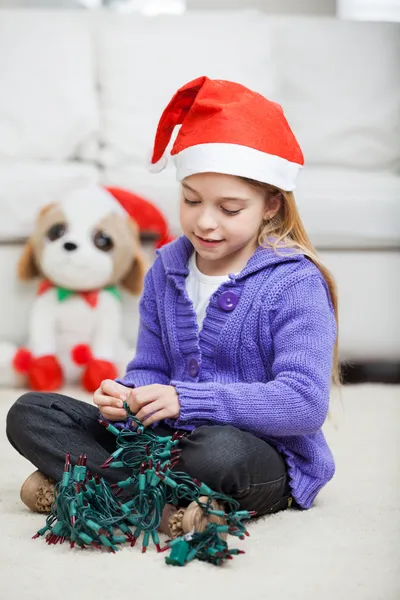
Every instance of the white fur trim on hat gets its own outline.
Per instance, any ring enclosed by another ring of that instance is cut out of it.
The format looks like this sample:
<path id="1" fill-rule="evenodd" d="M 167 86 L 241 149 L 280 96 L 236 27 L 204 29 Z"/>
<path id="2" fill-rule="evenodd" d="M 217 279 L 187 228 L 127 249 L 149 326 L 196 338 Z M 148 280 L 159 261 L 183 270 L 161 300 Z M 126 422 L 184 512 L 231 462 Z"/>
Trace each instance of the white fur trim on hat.
<path id="1" fill-rule="evenodd" d="M 149 172 L 154 173 L 158 173 L 162 171 L 166 168 L 168 163 L 168 159 L 165 153 L 164 153 L 160 160 L 155 163 L 151 163 L 151 155 L 150 158 L 147 164 L 147 168 Z"/>
<path id="2" fill-rule="evenodd" d="M 198 173 L 211 172 L 220 173 L 245 177 L 273 185 L 285 191 L 293 191 L 296 186 L 296 180 L 303 166 L 276 155 L 272 155 L 247 146 L 225 143 L 205 143 L 191 146 L 172 156 L 177 169 L 176 177 L 178 181 L 182 181 L 185 177 Z"/>

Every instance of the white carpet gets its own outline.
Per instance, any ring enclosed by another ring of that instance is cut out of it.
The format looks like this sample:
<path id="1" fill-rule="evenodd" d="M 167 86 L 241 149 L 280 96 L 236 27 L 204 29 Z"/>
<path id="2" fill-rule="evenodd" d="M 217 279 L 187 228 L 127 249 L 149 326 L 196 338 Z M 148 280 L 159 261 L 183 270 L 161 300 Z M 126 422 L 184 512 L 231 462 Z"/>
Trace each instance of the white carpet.
<path id="1" fill-rule="evenodd" d="M 163 555 L 158 555 L 150 548 L 144 556 L 138 548 L 123 548 L 115 555 L 93 550 L 70 550 L 68 544 L 49 547 L 42 539 L 32 540 L 31 536 L 44 524 L 44 516 L 30 513 L 19 501 L 19 488 L 25 477 L 33 470 L 31 465 L 8 444 L 3 430 L 0 445 L 2 471 L 0 539 L 1 557 L 0 598 L 10 600 L 44 600 L 134 598 L 168 600 L 174 598 L 213 600 L 217 598 L 242 599 L 311 600 L 398 600 L 400 596 L 400 521 L 399 446 L 400 386 L 363 385 L 344 388 L 342 404 L 335 399 L 334 408 L 337 429 L 329 422 L 324 428 L 336 459 L 337 472 L 334 478 L 319 495 L 313 508 L 308 511 L 288 511 L 270 516 L 250 526 L 251 536 L 241 543 L 230 537 L 230 545 L 245 548 L 246 554 L 237 557 L 220 568 L 195 561 L 182 568 L 166 566 Z M 3 390 L 0 394 L 0 409 L 3 421 L 16 393 Z"/>

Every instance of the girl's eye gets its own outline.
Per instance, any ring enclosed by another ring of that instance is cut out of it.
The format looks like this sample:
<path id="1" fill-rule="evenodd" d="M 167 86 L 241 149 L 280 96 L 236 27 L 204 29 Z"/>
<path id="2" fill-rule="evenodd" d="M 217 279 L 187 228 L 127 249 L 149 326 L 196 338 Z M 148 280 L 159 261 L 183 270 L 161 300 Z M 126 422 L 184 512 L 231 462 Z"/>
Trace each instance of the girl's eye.
<path id="1" fill-rule="evenodd" d="M 230 211 L 226 209 L 223 208 L 223 211 L 230 215 L 236 215 L 240 213 L 241 212 L 240 210 L 234 211 Z"/>
<path id="2" fill-rule="evenodd" d="M 240 210 L 234 211 L 230 211 L 224 208 L 221 209 L 227 214 L 232 215 L 236 215 L 240 213 L 242 211 Z M 190 201 L 186 198 L 184 198 L 184 202 L 189 205 L 195 205 L 199 203 L 198 201 Z"/>

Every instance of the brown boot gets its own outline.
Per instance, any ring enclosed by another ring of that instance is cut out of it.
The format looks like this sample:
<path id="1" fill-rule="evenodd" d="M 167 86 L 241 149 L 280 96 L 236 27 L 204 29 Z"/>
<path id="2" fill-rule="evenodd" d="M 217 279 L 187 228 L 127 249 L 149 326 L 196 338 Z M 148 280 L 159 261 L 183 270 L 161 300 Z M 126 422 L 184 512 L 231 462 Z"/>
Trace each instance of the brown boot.
<path id="1" fill-rule="evenodd" d="M 175 506 L 170 504 L 166 504 L 163 511 L 162 516 L 161 523 L 160 521 L 159 531 L 171 538 L 177 537 L 182 535 L 183 531 L 181 525 L 184 512 L 185 509 L 180 509 Z"/>
<path id="2" fill-rule="evenodd" d="M 167 504 L 164 509 L 159 530 L 172 538 L 174 538 L 193 531 L 198 532 L 203 532 L 209 522 L 226 525 L 226 521 L 223 517 L 215 515 L 206 515 L 196 501 L 192 501 L 187 508 L 178 508 Z M 214 499 L 211 504 L 214 510 L 219 510 L 224 509 Z M 205 504 L 209 499 L 204 496 L 198 499 Z M 227 534 L 221 534 L 225 540 Z"/>
<path id="3" fill-rule="evenodd" d="M 187 508 L 184 513 L 182 521 L 182 527 L 183 533 L 198 532 L 203 532 L 209 523 L 215 523 L 219 525 L 226 525 L 226 519 L 222 516 L 210 514 L 206 514 L 195 500 Z M 213 510 L 223 510 L 223 506 L 213 499 L 211 506 Z M 203 503 L 208 503 L 208 497 L 203 496 L 198 499 Z M 227 535 L 226 533 L 221 533 L 220 536 L 226 539 Z"/>
<path id="4" fill-rule="evenodd" d="M 182 527 L 182 523 L 186 508 L 180 508 L 174 511 L 169 517 L 168 522 L 168 535 L 173 538 L 180 536 L 184 533 Z"/>
<path id="5" fill-rule="evenodd" d="M 31 510 L 35 512 L 50 513 L 52 504 L 54 499 L 54 487 L 56 482 L 52 479 L 47 477 L 41 472 L 37 470 L 28 477 L 23 484 L 20 491 L 20 497 L 23 503 Z"/>

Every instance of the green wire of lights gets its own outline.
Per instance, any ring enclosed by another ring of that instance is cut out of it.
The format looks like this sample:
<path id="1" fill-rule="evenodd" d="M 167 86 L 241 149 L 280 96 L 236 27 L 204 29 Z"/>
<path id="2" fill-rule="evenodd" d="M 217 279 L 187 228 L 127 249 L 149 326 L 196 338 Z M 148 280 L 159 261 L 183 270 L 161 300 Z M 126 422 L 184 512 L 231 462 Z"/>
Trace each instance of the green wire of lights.
<path id="1" fill-rule="evenodd" d="M 134 430 L 125 429 L 121 430 L 101 417 L 99 421 L 111 433 L 116 436 L 116 449 L 100 468 L 131 468 L 131 477 L 110 486 L 99 474 L 92 475 L 86 467 L 87 455 L 80 455 L 76 465 L 72 468 L 70 454 L 66 454 L 65 466 L 62 480 L 55 485 L 53 503 L 45 525 L 32 538 L 37 538 L 46 534 L 47 544 L 63 543 L 68 539 L 71 546 L 105 548 L 114 553 L 118 550 L 118 545 L 128 542 L 132 547 L 143 533 L 142 552 L 146 552 L 151 539 L 159 553 L 169 549 L 172 553 L 165 559 L 167 564 L 183 566 L 195 558 L 217 565 L 244 551 L 229 548 L 223 536 L 229 534 L 243 539 L 248 533 L 242 522 L 257 514 L 253 511 L 239 511 L 239 503 L 234 499 L 212 490 L 206 485 L 183 472 L 172 470 L 179 460 L 178 444 L 185 433 L 174 432 L 172 436 L 161 437 L 146 429 L 130 410 L 125 401 L 124 407 L 129 416 L 130 427 L 137 426 Z M 178 505 L 182 499 L 189 502 L 196 501 L 205 514 L 219 515 L 226 520 L 226 525 L 208 524 L 204 532 L 193 532 L 167 541 L 167 545 L 162 549 L 157 531 L 160 525 L 163 511 L 166 504 Z M 220 501 L 228 510 L 213 510 L 212 500 Z M 125 489 L 130 499 L 122 503 L 118 497 Z M 206 502 L 200 500 L 200 496 L 207 496 Z"/>

